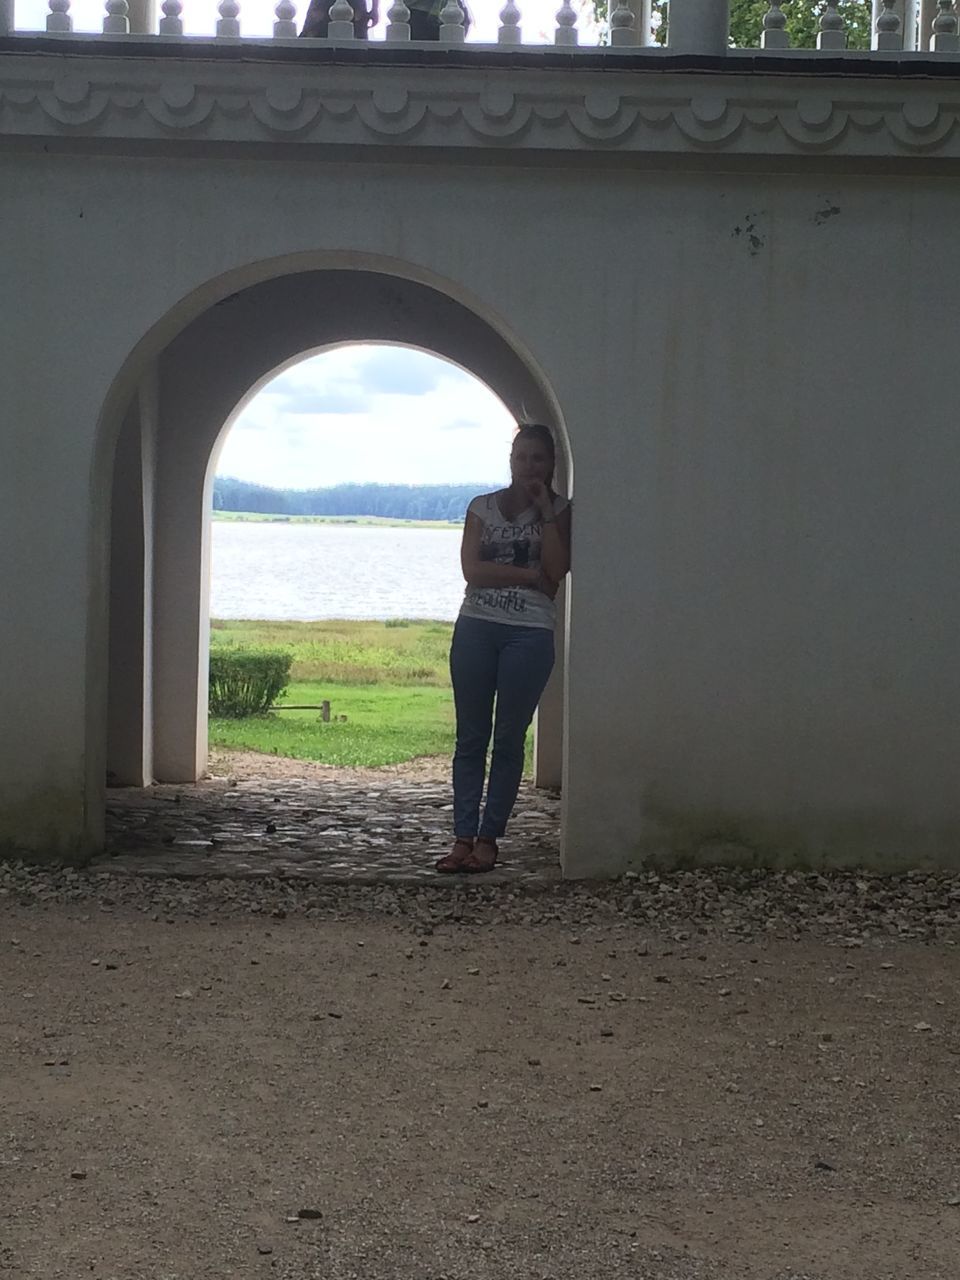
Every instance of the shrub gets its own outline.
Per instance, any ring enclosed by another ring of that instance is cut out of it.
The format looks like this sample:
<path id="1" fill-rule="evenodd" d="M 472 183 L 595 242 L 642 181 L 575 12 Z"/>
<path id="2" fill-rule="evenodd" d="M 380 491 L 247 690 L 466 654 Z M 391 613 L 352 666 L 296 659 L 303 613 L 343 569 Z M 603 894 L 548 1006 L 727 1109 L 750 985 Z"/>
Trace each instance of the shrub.
<path id="1" fill-rule="evenodd" d="M 232 718 L 240 718 L 265 713 L 287 687 L 293 652 L 265 649 L 215 649 L 210 656 L 209 683 L 209 710 L 211 715 Z"/>

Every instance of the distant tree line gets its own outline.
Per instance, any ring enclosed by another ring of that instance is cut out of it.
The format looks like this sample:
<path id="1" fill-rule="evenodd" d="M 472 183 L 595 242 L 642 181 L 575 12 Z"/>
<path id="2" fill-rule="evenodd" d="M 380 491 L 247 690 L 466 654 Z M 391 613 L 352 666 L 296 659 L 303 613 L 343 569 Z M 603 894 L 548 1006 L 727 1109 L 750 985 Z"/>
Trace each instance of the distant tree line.
<path id="1" fill-rule="evenodd" d="M 754 48 L 760 46 L 764 18 L 770 7 L 769 0 L 731 0 L 730 15 L 730 43 L 737 48 Z M 826 7 L 826 0 L 784 0 L 783 11 L 787 19 L 786 28 L 794 48 L 815 48 L 819 29 L 819 21 Z M 852 49 L 869 49 L 871 45 L 872 13 L 871 0 L 845 0 L 838 11 L 844 20 L 848 45 Z M 652 11 L 658 22 L 654 35 L 656 42 L 663 45 L 667 35 L 668 0 L 653 0 Z M 610 9 L 609 0 L 592 0 L 594 18 L 599 23 L 606 23 Z"/>
<path id="2" fill-rule="evenodd" d="M 308 490 L 272 488 L 225 476 L 216 476 L 214 482 L 213 507 L 217 510 L 295 516 L 373 516 L 394 519 L 463 521 L 469 501 L 478 493 L 493 486 L 480 484 L 415 485 L 347 484 Z"/>

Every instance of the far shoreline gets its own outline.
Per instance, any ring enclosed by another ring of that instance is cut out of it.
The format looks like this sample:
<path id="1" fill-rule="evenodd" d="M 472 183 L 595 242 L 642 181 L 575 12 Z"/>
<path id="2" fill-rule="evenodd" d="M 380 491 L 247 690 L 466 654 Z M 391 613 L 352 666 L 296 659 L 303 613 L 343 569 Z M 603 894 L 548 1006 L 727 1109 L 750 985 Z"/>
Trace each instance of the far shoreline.
<path id="1" fill-rule="evenodd" d="M 451 530 L 463 528 L 463 521 L 421 520 L 412 520 L 386 517 L 362 516 L 299 515 L 228 511 L 215 509 L 212 514 L 214 521 L 226 523 L 276 523 L 299 524 L 329 524 L 343 526 L 356 526 L 390 528 L 421 528 Z"/>

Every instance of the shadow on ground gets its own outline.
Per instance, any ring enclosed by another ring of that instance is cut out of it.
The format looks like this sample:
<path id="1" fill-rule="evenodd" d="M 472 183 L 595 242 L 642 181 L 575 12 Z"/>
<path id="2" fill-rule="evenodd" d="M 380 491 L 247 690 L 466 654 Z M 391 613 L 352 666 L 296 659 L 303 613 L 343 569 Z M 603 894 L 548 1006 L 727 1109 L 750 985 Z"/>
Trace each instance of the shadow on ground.
<path id="1" fill-rule="evenodd" d="M 92 866 L 157 876 L 294 877 L 320 882 L 411 883 L 440 881 L 433 864 L 446 851 L 451 838 L 450 783 L 312 778 L 212 779 L 189 785 L 112 789 L 107 794 L 107 849 Z M 502 843 L 500 864 L 485 882 L 548 882 L 559 878 L 559 795 L 523 785 L 507 839 Z"/>

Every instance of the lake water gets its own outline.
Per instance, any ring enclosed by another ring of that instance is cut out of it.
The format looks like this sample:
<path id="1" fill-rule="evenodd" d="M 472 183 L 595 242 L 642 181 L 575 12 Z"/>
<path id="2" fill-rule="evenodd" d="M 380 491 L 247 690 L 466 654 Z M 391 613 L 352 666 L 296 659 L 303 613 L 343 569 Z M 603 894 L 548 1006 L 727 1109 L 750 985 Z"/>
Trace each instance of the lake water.
<path id="1" fill-rule="evenodd" d="M 459 562 L 460 530 L 253 522 L 212 522 L 211 616 L 215 617 L 286 620 L 423 618 L 454 620 L 465 590 Z"/>

